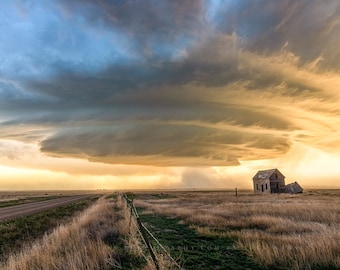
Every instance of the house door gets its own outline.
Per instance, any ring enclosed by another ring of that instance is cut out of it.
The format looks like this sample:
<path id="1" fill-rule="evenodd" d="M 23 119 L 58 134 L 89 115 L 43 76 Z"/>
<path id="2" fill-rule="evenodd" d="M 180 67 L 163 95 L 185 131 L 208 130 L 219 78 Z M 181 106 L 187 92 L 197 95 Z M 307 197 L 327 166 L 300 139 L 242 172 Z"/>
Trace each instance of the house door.
<path id="1" fill-rule="evenodd" d="M 261 185 L 262 191 L 263 193 L 264 190 L 264 185 L 263 184 Z"/>

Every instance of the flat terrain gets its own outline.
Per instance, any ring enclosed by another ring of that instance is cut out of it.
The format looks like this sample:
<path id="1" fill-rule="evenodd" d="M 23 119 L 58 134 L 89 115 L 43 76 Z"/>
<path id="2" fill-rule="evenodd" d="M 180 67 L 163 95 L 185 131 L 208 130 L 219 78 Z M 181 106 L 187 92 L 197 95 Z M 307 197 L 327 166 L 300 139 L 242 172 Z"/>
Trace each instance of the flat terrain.
<path id="1" fill-rule="evenodd" d="M 186 269 L 231 269 L 308 269 L 340 269 L 340 190 L 309 190 L 301 194 L 292 195 L 288 194 L 255 195 L 250 191 L 241 191 L 237 198 L 233 191 L 203 192 L 178 192 L 146 193 L 136 192 L 132 195 L 135 204 L 141 212 L 140 217 L 149 229 L 170 252 L 174 257 L 179 259 Z"/>
<path id="2" fill-rule="evenodd" d="M 239 191 L 237 198 L 234 191 L 223 191 L 138 191 L 126 193 L 137 208 L 140 220 L 150 234 L 149 240 L 152 244 L 160 265 L 165 264 L 159 269 L 175 269 L 174 261 L 186 269 L 257 269 L 295 270 L 310 269 L 316 270 L 333 269 L 340 269 L 340 190 L 307 190 L 302 194 L 292 195 L 288 194 L 254 195 L 252 191 Z M 11 270 L 35 269 L 22 267 L 30 262 L 39 265 L 46 263 L 45 269 L 51 269 L 53 265 L 64 265 L 67 260 L 72 264 L 84 263 L 84 259 L 89 258 L 91 263 L 98 262 L 101 266 L 90 269 L 152 269 L 153 263 L 147 249 L 138 232 L 137 222 L 122 196 L 118 193 L 97 200 L 106 210 L 86 210 L 79 221 L 85 225 L 81 227 L 78 223 L 66 230 L 66 225 L 57 227 L 61 224 L 69 224 L 66 218 L 74 215 L 75 211 L 66 208 L 72 207 L 80 211 L 96 200 L 90 195 L 81 194 L 89 200 L 84 207 L 78 207 L 79 201 L 46 211 L 33 209 L 41 212 L 0 223 L 0 250 L 3 254 L 3 262 L 17 267 L 0 268 Z M 25 257 L 17 257 L 16 252 L 29 243 L 41 238 L 46 232 L 52 232 L 53 240 L 49 240 L 44 236 L 44 243 L 40 242 L 42 252 L 36 250 L 36 243 L 32 249 L 25 249 Z M 55 195 L 71 199 L 81 196 L 48 193 L 53 199 L 46 201 L 47 205 L 62 199 L 54 199 Z M 73 251 L 71 258 L 64 253 L 66 242 Z M 91 247 L 94 237 L 98 238 L 98 246 Z M 82 235 L 78 242 L 69 235 Z M 83 244 L 88 237 L 91 245 L 85 248 Z M 0 209 L 0 216 L 3 209 L 16 209 L 19 205 Z M 69 269 L 86 269 L 82 264 Z M 20 206 L 37 205 L 43 202 L 34 202 Z M 99 222 L 104 212 L 107 216 L 105 221 Z M 150 264 L 152 268 L 144 268 Z M 39 200 L 42 194 L 37 194 Z M 89 256 L 90 252 L 94 251 L 93 255 Z M 168 257 L 169 252 L 173 260 Z M 49 255 L 45 256 L 48 249 Z"/>
<path id="3" fill-rule="evenodd" d="M 49 200 L 30 203 L 0 208 L 0 222 L 13 219 L 20 217 L 25 216 L 36 213 L 54 208 L 72 203 L 78 201 L 82 200 L 91 196 L 93 195 L 76 195 L 78 196 L 65 197 Z"/>

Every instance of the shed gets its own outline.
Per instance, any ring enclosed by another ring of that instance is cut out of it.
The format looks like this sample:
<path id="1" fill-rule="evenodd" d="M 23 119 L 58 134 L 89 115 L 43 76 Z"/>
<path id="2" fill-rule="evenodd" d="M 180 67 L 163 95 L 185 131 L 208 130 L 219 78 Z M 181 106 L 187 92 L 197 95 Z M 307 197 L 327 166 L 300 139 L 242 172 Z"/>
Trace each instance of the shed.
<path id="1" fill-rule="evenodd" d="M 288 184 L 285 186 L 285 193 L 295 194 L 299 193 L 303 193 L 303 189 L 295 180 L 295 182 Z"/>

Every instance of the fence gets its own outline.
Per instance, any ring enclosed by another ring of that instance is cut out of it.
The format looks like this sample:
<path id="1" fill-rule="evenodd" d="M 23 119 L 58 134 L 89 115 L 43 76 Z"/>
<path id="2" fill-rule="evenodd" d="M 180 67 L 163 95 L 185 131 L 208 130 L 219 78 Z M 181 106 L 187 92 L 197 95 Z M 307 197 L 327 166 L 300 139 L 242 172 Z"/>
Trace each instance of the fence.
<path id="1" fill-rule="evenodd" d="M 158 247 L 161 251 L 173 264 L 175 266 L 179 269 L 183 269 L 176 261 L 168 252 L 152 233 L 147 229 L 141 221 L 137 210 L 132 199 L 128 198 L 127 194 L 123 194 L 123 197 L 126 201 L 127 205 L 130 209 L 130 225 L 128 226 L 131 226 L 132 218 L 135 218 L 137 223 L 137 227 L 140 234 L 149 251 L 156 268 L 158 270 L 160 269 L 159 262 L 158 262 L 156 254 L 152 245 L 149 239 L 149 237 L 154 240 Z"/>

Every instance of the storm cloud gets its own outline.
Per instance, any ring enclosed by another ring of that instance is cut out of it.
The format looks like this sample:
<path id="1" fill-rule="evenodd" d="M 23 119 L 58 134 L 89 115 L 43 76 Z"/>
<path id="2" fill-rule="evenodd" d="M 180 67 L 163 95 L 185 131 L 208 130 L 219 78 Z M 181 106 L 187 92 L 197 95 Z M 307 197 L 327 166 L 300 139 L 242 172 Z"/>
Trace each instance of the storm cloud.
<path id="1" fill-rule="evenodd" d="M 287 153 L 296 140 L 323 149 L 330 149 L 338 137 L 340 70 L 340 6 L 337 0 L 317 1 L 153 1 L 87 1 L 14 1 L 0 4 L 1 8 L 9 11 L 0 24 L 0 112 L 1 138 L 37 143 L 43 153 L 53 156 L 81 158 L 104 163 L 167 166 L 235 166 L 241 161 L 274 158 Z"/>

